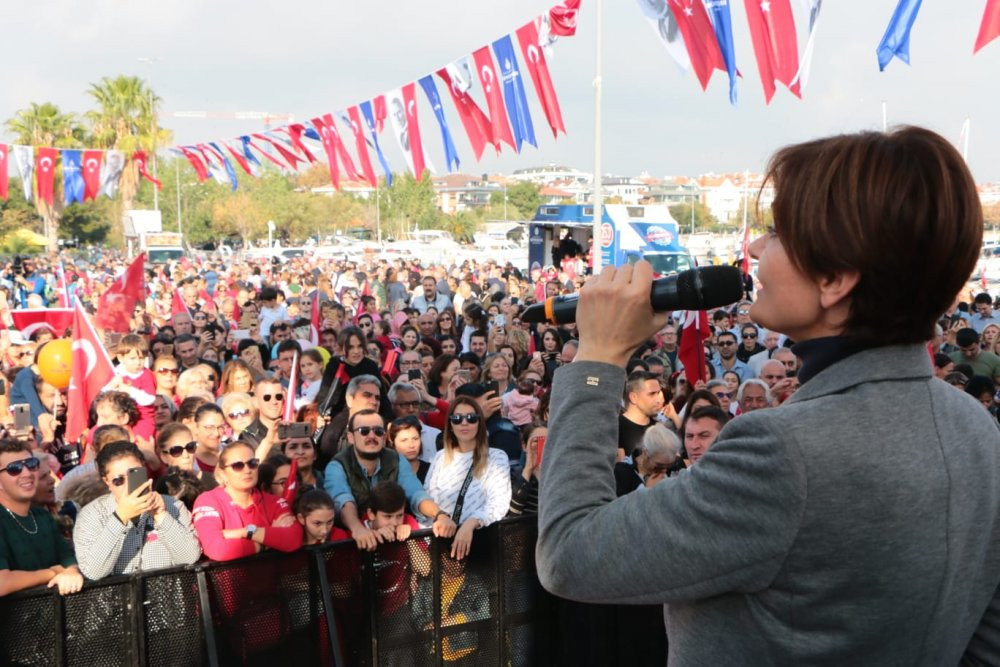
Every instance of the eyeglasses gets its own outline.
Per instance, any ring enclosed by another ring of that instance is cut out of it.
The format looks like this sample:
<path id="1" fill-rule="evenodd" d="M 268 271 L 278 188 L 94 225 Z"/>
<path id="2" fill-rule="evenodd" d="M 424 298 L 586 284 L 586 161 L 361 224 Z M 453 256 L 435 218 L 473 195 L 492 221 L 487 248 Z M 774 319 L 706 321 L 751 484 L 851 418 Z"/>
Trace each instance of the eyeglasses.
<path id="1" fill-rule="evenodd" d="M 362 437 L 366 437 L 373 432 L 376 436 L 381 437 L 385 435 L 386 429 L 381 426 L 369 427 L 371 426 L 361 426 L 353 429 L 353 432 L 360 434 Z"/>
<path id="2" fill-rule="evenodd" d="M 118 487 L 122 486 L 125 482 L 128 476 L 125 475 L 120 475 L 110 479 L 110 482 L 113 486 Z"/>
<path id="3" fill-rule="evenodd" d="M 742 309 L 737 311 L 738 313 L 738 315 L 747 315 L 749 314 L 749 310 L 747 309 Z"/>
<path id="4" fill-rule="evenodd" d="M 15 355 L 14 354 L 15 358 L 23 358 L 31 356 L 33 356 L 35 352 L 28 350 L 19 353 Z"/>
<path id="5" fill-rule="evenodd" d="M 216 376 L 214 374 L 210 374 L 205 376 L 208 382 L 213 382 L 216 380 Z"/>
<path id="6" fill-rule="evenodd" d="M 479 422 L 480 418 L 479 414 L 475 413 L 468 413 L 466 414 L 453 414 L 448 417 L 450 423 L 454 425 L 459 425 L 464 421 L 468 424 L 475 424 Z"/>
<path id="7" fill-rule="evenodd" d="M 171 374 L 175 375 L 180 373 L 178 368 L 160 368 L 155 371 L 158 374 L 164 375 Z"/>
<path id="8" fill-rule="evenodd" d="M 742 335 L 742 338 L 747 339 L 757 339 L 758 335 L 755 333 L 746 333 Z"/>
<path id="9" fill-rule="evenodd" d="M 726 398 L 730 399 L 734 396 L 732 392 L 713 392 L 715 396 L 719 397 L 720 398 Z"/>
<path id="10" fill-rule="evenodd" d="M 197 443 L 192 441 L 184 445 L 175 445 L 161 451 L 175 458 L 181 456 L 185 451 L 192 454 L 196 451 Z"/>
<path id="11" fill-rule="evenodd" d="M 242 418 L 250 415 L 252 411 L 248 408 L 246 409 L 237 411 L 229 412 L 227 416 L 233 420 Z"/>
<path id="12" fill-rule="evenodd" d="M 453 318 L 449 317 L 442 317 L 440 318 L 439 318 L 438 322 L 451 322 Z"/>
<path id="13" fill-rule="evenodd" d="M 402 401 L 398 402 L 395 402 L 394 405 L 400 408 L 404 408 L 415 409 L 420 406 L 420 401 Z"/>
<path id="14" fill-rule="evenodd" d="M 204 429 L 208 430 L 221 431 L 227 428 L 225 424 L 214 425 L 208 424 L 198 424 L 198 427 Z"/>
<path id="15" fill-rule="evenodd" d="M 734 341 L 730 341 L 726 340 L 728 341 L 718 341 L 716 345 L 720 347 L 725 346 L 732 346 L 736 344 Z"/>
<path id="16" fill-rule="evenodd" d="M 272 399 L 276 401 L 283 401 L 286 396 L 282 393 L 275 394 L 263 394 L 261 399 L 265 402 L 270 402 Z"/>
<path id="17" fill-rule="evenodd" d="M 253 458 L 247 461 L 237 461 L 220 467 L 226 468 L 227 467 L 237 472 L 241 472 L 246 468 L 253 470 L 257 469 L 260 463 L 259 459 Z"/>
<path id="18" fill-rule="evenodd" d="M 30 457 L 22 460 L 12 462 L 0 470 L 6 472 L 13 477 L 16 477 L 22 473 L 25 468 L 30 471 L 34 471 L 38 469 L 41 461 L 35 457 Z"/>

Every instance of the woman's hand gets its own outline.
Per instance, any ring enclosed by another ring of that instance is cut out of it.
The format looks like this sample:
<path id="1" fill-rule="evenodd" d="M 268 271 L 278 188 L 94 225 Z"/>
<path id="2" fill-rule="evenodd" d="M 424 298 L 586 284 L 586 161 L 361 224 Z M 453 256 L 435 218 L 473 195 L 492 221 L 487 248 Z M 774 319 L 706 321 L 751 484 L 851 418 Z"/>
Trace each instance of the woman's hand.
<path id="1" fill-rule="evenodd" d="M 464 559 L 470 551 L 473 533 L 479 523 L 477 519 L 469 519 L 463 523 L 456 533 L 453 542 L 450 554 L 453 559 L 460 560 Z"/>
<path id="2" fill-rule="evenodd" d="M 290 513 L 281 516 L 276 519 L 272 524 L 272 526 L 277 527 L 286 527 L 294 525 L 296 521 L 295 517 Z"/>
<path id="3" fill-rule="evenodd" d="M 122 497 L 117 503 L 115 513 L 123 524 L 145 512 L 149 512 L 154 507 L 154 501 L 153 496 L 159 495 L 151 491 L 152 480 L 148 480 L 143 484 L 132 492 Z"/>
<path id="4" fill-rule="evenodd" d="M 455 535 L 457 527 L 451 517 L 446 514 L 441 514 L 433 521 L 432 528 L 433 536 L 447 538 Z"/>

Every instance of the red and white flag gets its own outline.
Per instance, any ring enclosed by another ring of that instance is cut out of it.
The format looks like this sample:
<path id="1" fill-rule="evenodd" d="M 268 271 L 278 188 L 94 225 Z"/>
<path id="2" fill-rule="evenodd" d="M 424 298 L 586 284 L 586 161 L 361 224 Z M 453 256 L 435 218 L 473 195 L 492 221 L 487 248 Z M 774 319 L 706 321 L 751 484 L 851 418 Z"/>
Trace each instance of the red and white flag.
<path id="1" fill-rule="evenodd" d="M 311 163 L 317 162 L 316 158 L 303 142 L 301 138 L 306 129 L 301 123 L 294 123 L 283 129 L 288 135 L 292 145 Z"/>
<path id="2" fill-rule="evenodd" d="M 291 462 L 288 475 L 282 495 L 285 502 L 292 506 L 296 498 L 298 487 L 298 466 L 297 459 L 293 458 Z"/>
<path id="3" fill-rule="evenodd" d="M 52 331 L 56 337 L 62 337 L 73 321 L 74 312 L 73 308 L 53 308 L 51 309 L 18 309 L 10 311 L 13 322 L 13 327 L 21 332 L 27 338 L 39 329 L 46 328 Z"/>
<path id="4" fill-rule="evenodd" d="M 174 288 L 172 298 L 171 316 L 179 314 L 185 314 L 192 315 L 190 310 L 185 303 L 183 299 L 179 288 Z"/>
<path id="5" fill-rule="evenodd" d="M 251 147 L 282 170 L 283 172 L 288 169 L 288 165 L 282 162 L 276 158 L 258 144 L 251 140 L 248 142 Z"/>
<path id="6" fill-rule="evenodd" d="M 50 147 L 38 147 L 36 153 L 36 171 L 37 187 L 39 199 L 46 202 L 51 206 L 53 203 L 53 193 L 55 169 L 57 156 L 57 149 Z"/>
<path id="7" fill-rule="evenodd" d="M 178 147 L 178 149 L 190 163 L 194 169 L 199 182 L 205 182 L 210 176 L 207 168 L 201 157 L 188 147 Z"/>
<path id="8" fill-rule="evenodd" d="M 105 330 L 123 333 L 128 333 L 131 329 L 131 319 L 137 303 L 144 302 L 146 294 L 144 267 L 145 261 L 145 253 L 142 253 L 129 265 L 125 271 L 99 299 L 99 304 L 95 320 L 97 326 Z"/>
<path id="9" fill-rule="evenodd" d="M 319 345 L 320 341 L 321 311 L 320 304 L 321 296 L 321 292 L 317 289 L 313 296 L 310 311 L 310 342 L 314 345 Z"/>
<path id="10" fill-rule="evenodd" d="M 162 183 L 151 175 L 147 169 L 147 154 L 145 151 L 139 150 L 134 152 L 132 158 L 135 162 L 140 175 L 155 186 L 157 190 L 162 190 Z"/>
<path id="11" fill-rule="evenodd" d="M 69 291 L 67 283 L 66 283 L 65 270 L 62 260 L 58 261 L 58 271 L 59 293 L 58 291 L 59 307 L 69 309 L 72 305 Z"/>
<path id="12" fill-rule="evenodd" d="M 86 150 L 83 154 L 83 159 L 82 176 L 84 183 L 84 201 L 95 200 L 100 192 L 101 180 L 101 170 L 104 152 L 99 150 Z"/>
<path id="13" fill-rule="evenodd" d="M 581 0 L 563 0 L 565 1 L 553 7 L 549 11 L 549 16 L 551 34 L 565 37 L 574 36 L 576 32 L 577 26 L 579 8 Z"/>
<path id="14" fill-rule="evenodd" d="M 260 174 L 257 172 L 256 165 L 248 161 L 242 153 L 236 150 L 226 142 L 223 141 L 222 144 L 241 168 L 249 175 L 256 177 Z"/>
<path id="15" fill-rule="evenodd" d="M 254 133 L 252 136 L 268 143 L 281 155 L 291 169 L 298 170 L 298 162 L 304 162 L 304 160 L 296 155 L 285 147 L 279 142 L 272 138 L 260 133 Z"/>
<path id="16" fill-rule="evenodd" d="M 415 83 L 410 82 L 402 87 L 402 92 L 413 161 L 414 174 L 418 180 L 422 177 L 424 171 L 428 166 L 423 150 L 419 124 L 415 91 Z"/>
<path id="17" fill-rule="evenodd" d="M 986 267 L 984 264 L 981 270 L 980 281 L 981 287 L 984 291 L 987 290 L 988 283 L 987 280 L 987 274 Z"/>
<path id="18" fill-rule="evenodd" d="M 799 66 L 797 36 L 790 0 L 744 0 L 752 42 L 765 95 L 766 104 L 770 102 L 776 91 L 775 81 L 785 84 L 794 95 L 801 97 L 798 83 L 795 79 Z"/>
<path id="19" fill-rule="evenodd" d="M 442 68 L 436 72 L 448 89 L 468 137 L 477 162 L 481 159 L 486 145 L 493 143 L 492 132 L 489 119 L 468 93 L 468 89 L 458 79 L 453 68 Z"/>
<path id="20" fill-rule="evenodd" d="M 703 89 L 706 89 L 714 69 L 726 72 L 727 68 L 710 18 L 702 0 L 669 0 L 670 7 L 682 36 L 694 71 Z"/>
<path id="21" fill-rule="evenodd" d="M 8 144 L 0 144 L 0 196 L 4 201 L 8 200 L 9 190 L 8 159 Z"/>
<path id="22" fill-rule="evenodd" d="M 328 159 L 328 164 L 331 178 L 331 182 L 335 189 L 339 190 L 340 178 L 337 143 L 340 141 L 339 136 L 335 127 L 332 115 L 328 113 L 320 117 L 314 118 L 310 121 L 314 126 L 319 135 Z"/>
<path id="23" fill-rule="evenodd" d="M 1000 34 L 1000 0 L 987 0 L 986 5 L 974 48 L 974 54 L 985 46 Z"/>
<path id="24" fill-rule="evenodd" d="M 350 122 L 351 129 L 355 139 L 355 146 L 365 180 L 373 187 L 377 187 L 377 177 L 371 161 L 363 131 L 364 126 L 357 106 L 352 106 L 347 111 L 347 117 Z"/>
<path id="25" fill-rule="evenodd" d="M 484 46 L 472 53 L 479 79 L 485 94 L 490 115 L 491 127 L 494 146 L 499 154 L 500 148 L 500 141 L 504 141 L 512 148 L 516 148 L 508 119 L 501 89 L 502 81 L 498 79 L 494 62 L 490 49 Z"/>
<path id="26" fill-rule="evenodd" d="M 67 442 L 75 442 L 87 431 L 90 406 L 92 402 L 114 376 L 114 370 L 110 357 L 78 300 L 74 309 L 72 325 L 73 330 L 72 357 L 73 361 L 67 401 L 67 421 L 65 437 Z"/>
<path id="27" fill-rule="evenodd" d="M 297 391 L 298 379 L 298 375 L 299 355 L 296 351 L 293 356 L 289 379 L 288 388 L 285 394 L 285 399 L 282 411 L 282 420 L 289 422 L 294 422 L 296 413 L 295 403 Z"/>
<path id="28" fill-rule="evenodd" d="M 553 132 L 554 137 L 558 136 L 559 129 L 566 134 L 559 103 L 551 78 L 543 50 L 539 44 L 539 36 L 537 28 L 533 21 L 519 28 L 516 32 L 522 55 L 548 123 Z"/>
<path id="29" fill-rule="evenodd" d="M 711 338 L 711 332 L 706 311 L 700 311 L 688 310 L 686 314 L 681 333 L 681 339 L 677 355 L 683 364 L 689 387 L 693 388 L 698 381 L 707 381 L 705 366 L 706 362 L 704 342 Z"/>

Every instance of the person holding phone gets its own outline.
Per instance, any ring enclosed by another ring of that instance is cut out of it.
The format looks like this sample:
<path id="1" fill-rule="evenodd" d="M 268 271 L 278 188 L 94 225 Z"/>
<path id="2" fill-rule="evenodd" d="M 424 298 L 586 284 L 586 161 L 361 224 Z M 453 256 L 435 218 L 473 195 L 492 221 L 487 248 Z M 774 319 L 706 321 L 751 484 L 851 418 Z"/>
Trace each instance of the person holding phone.
<path id="1" fill-rule="evenodd" d="M 523 428 L 523 448 L 525 456 L 525 463 L 521 472 L 512 474 L 511 480 L 512 494 L 508 516 L 518 516 L 528 513 L 536 513 L 538 509 L 538 496 L 541 464 L 543 451 L 547 435 L 547 427 L 543 424 L 534 424 Z"/>
<path id="2" fill-rule="evenodd" d="M 105 446 L 96 457 L 98 474 L 107 486 L 109 493 L 84 506 L 78 515 L 74 528 L 73 539 L 81 572 L 87 579 L 96 580 L 109 576 L 195 563 L 202 552 L 192 526 L 191 515 L 183 504 L 170 496 L 162 495 L 152 490 L 152 481 L 147 478 L 143 454 L 136 445 L 127 441 L 116 441 Z"/>

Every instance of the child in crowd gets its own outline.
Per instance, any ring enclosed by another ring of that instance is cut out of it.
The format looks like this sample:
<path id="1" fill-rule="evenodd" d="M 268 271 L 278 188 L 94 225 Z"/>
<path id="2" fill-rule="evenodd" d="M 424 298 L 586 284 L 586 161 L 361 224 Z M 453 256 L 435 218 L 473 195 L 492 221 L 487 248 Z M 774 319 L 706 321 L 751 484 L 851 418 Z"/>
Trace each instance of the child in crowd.
<path id="1" fill-rule="evenodd" d="M 334 526 L 335 514 L 335 506 L 333 500 L 327 492 L 319 489 L 312 489 L 300 495 L 296 501 L 294 509 L 297 521 L 303 526 L 305 534 L 303 546 L 313 545 L 350 538 L 350 533 Z"/>
<path id="2" fill-rule="evenodd" d="M 365 525 L 378 534 L 386 541 L 406 541 L 414 530 L 419 530 L 419 525 L 414 517 L 405 513 L 406 505 L 406 494 L 400 485 L 393 481 L 383 481 L 373 487 L 370 498 L 369 506 L 366 512 Z"/>
<path id="3" fill-rule="evenodd" d="M 124 392 L 133 398 L 139 406 L 140 419 L 132 428 L 134 435 L 152 442 L 155 432 L 155 413 L 154 404 L 156 392 L 156 381 L 152 371 L 145 366 L 148 355 L 148 343 L 146 337 L 136 334 L 129 334 L 122 337 L 115 349 L 115 357 L 118 362 L 115 376 L 106 388 Z"/>

